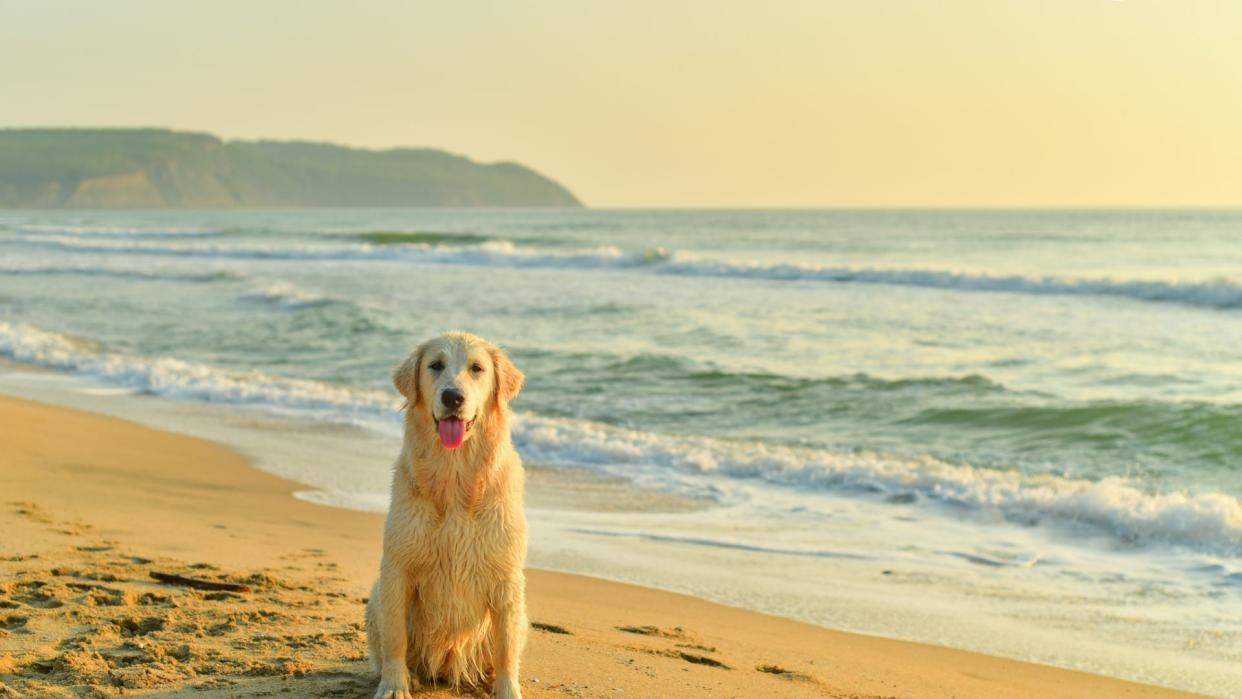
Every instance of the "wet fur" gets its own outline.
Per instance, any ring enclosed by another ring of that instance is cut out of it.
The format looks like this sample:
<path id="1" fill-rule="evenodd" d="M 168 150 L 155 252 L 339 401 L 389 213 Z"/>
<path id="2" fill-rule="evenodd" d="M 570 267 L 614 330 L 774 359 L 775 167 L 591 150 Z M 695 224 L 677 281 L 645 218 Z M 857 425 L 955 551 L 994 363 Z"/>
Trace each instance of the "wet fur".
<path id="1" fill-rule="evenodd" d="M 395 465 L 380 574 L 367 605 L 367 630 L 371 659 L 381 678 L 377 699 L 405 699 L 418 684 L 417 679 L 445 681 L 456 686 L 485 686 L 494 677 L 495 697 L 520 697 L 518 670 L 527 627 L 524 598 L 526 527 L 522 506 L 524 471 L 510 440 L 508 403 L 521 387 L 522 376 L 503 351 L 470 334 L 452 333 L 421 344 L 394 373 L 394 383 L 407 399 L 404 445 Z M 470 408 L 479 412 L 461 447 L 450 451 L 442 446 L 434 423 L 440 391 L 447 385 L 464 390 Z M 432 355 L 452 358 L 437 379 L 426 367 Z M 476 378 L 468 366 L 486 356 L 491 366 Z"/>

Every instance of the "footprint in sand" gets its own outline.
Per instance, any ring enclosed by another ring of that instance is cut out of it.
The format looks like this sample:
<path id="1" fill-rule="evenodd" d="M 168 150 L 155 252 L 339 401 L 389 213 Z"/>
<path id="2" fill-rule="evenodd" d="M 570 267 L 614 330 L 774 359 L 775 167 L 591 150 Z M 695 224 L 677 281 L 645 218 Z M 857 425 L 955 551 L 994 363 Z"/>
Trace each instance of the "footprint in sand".
<path id="1" fill-rule="evenodd" d="M 676 644 L 677 647 L 709 653 L 715 653 L 719 651 L 715 646 L 708 646 L 695 643 L 680 643 Z"/>
<path id="2" fill-rule="evenodd" d="M 728 665 L 713 658 L 707 656 L 688 653 L 683 651 L 671 651 L 665 654 L 671 657 L 676 657 L 690 663 L 725 669 L 731 669 Z"/>
<path id="3" fill-rule="evenodd" d="M 56 590 L 43 581 L 33 581 L 22 583 L 18 583 L 15 587 L 16 594 L 12 595 L 14 600 L 32 607 L 43 609 L 52 609 L 64 606 L 63 602 L 56 597 Z"/>
<path id="4" fill-rule="evenodd" d="M 675 627 L 671 630 L 663 630 L 655 626 L 618 626 L 617 630 L 638 635 L 655 636 L 664 638 L 684 640 L 688 638 L 687 633 L 682 627 Z"/>
<path id="5" fill-rule="evenodd" d="M 647 648 L 638 648 L 643 652 L 679 659 L 689 663 L 724 669 L 733 669 L 728 665 L 714 658 L 700 654 L 687 652 L 676 648 L 663 650 Z M 627 633 L 652 637 L 686 641 L 694 640 L 692 633 L 680 627 L 675 627 L 670 630 L 663 630 L 658 627 L 645 625 L 637 626 L 618 626 L 617 630 Z M 692 643 L 675 644 L 681 648 L 688 648 L 710 652 L 715 652 L 716 648 Z"/>
<path id="6" fill-rule="evenodd" d="M 786 669 L 777 665 L 766 664 L 757 666 L 756 670 L 763 673 L 770 674 L 789 680 L 796 681 L 804 681 L 808 682 L 814 679 L 806 674 Z"/>
<path id="7" fill-rule="evenodd" d="M 9 502 L 14 508 L 15 513 L 35 522 L 46 524 L 51 524 L 53 521 L 50 517 L 43 513 L 35 503 L 26 501 Z"/>

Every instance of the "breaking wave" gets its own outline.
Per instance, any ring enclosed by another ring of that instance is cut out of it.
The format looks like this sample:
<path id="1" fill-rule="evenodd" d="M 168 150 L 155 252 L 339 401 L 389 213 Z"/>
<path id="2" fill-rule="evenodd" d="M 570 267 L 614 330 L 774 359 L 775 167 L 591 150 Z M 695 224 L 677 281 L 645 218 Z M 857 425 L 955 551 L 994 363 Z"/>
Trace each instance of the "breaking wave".
<path id="1" fill-rule="evenodd" d="M 1111 477 L 1096 481 L 982 468 L 928 458 L 916 459 L 793 448 L 756 442 L 743 443 L 698 437 L 662 435 L 628 430 L 585 421 L 524 415 L 513 435 L 520 452 L 529 460 L 563 466 L 656 466 L 679 474 L 712 475 L 756 480 L 806 490 L 842 490 L 873 494 L 899 502 L 916 502 L 923 499 L 998 512 L 1013 521 L 1029 524 L 1044 522 L 1088 524 L 1134 544 L 1165 542 L 1219 552 L 1232 556 L 1242 555 L 1242 501 L 1223 493 L 1147 493 L 1125 478 Z M 617 468 L 615 474 L 624 474 L 627 469 Z"/>
<path id="2" fill-rule="evenodd" d="M 222 231 L 211 228 L 185 227 L 138 227 L 72 224 L 22 224 L 14 227 L 20 232 L 39 235 L 49 234 L 54 235 L 58 234 L 97 238 L 125 238 L 164 239 L 180 239 L 218 236 Z"/>
<path id="3" fill-rule="evenodd" d="M 663 273 L 702 276 L 741 277 L 776 280 L 882 284 L 981 292 L 996 292 L 1041 295 L 1079 295 L 1123 297 L 1143 301 L 1165 302 L 1224 309 L 1242 308 L 1242 284 L 1225 279 L 1197 282 L 1174 282 L 1170 281 L 983 275 L 934 270 L 825 267 L 787 264 L 758 265 L 688 259 L 676 255 L 658 268 Z"/>
<path id="4" fill-rule="evenodd" d="M 21 276 L 71 276 L 104 277 L 145 281 L 165 281 L 197 283 L 239 279 L 243 275 L 225 270 L 205 272 L 186 272 L 171 270 L 161 270 L 118 267 L 102 267 L 96 264 L 65 265 L 29 264 L 20 264 L 0 263 L 0 275 Z"/>
<path id="5" fill-rule="evenodd" d="M 152 255 L 188 257 L 311 260 L 385 260 L 427 264 L 448 264 L 482 266 L 602 269 L 639 269 L 667 275 L 905 286 L 972 292 L 1110 297 L 1221 309 L 1242 309 L 1242 282 L 1226 279 L 1202 281 L 1120 280 L 1101 278 L 1037 277 L 964 273 L 938 270 L 859 268 L 786 263 L 767 264 L 705 259 L 660 248 L 631 252 L 612 246 L 565 250 L 523 247 L 507 240 L 492 240 L 469 234 L 427 233 L 392 233 L 380 232 L 358 234 L 364 242 L 339 244 L 248 241 L 169 240 L 138 237 L 118 238 L 48 234 L 8 238 L 6 242 L 86 253 Z M 377 238 L 366 243 L 367 235 Z"/>
<path id="6" fill-rule="evenodd" d="M 262 286 L 241 295 L 242 300 L 271 306 L 287 310 L 298 310 L 323 306 L 337 303 L 334 299 L 305 290 L 289 282 L 277 281 Z"/>
<path id="7" fill-rule="evenodd" d="M 453 264 L 487 266 L 533 267 L 609 268 L 643 266 L 663 259 L 668 255 L 660 250 L 638 255 L 626 253 L 612 246 L 573 250 L 555 251 L 520 248 L 509 241 L 499 240 L 463 246 L 450 246 L 426 243 L 397 245 L 364 243 L 338 244 L 271 242 L 248 242 L 226 243 L 195 241 L 99 240 L 68 236 L 47 236 L 13 238 L 8 241 L 31 246 L 65 250 L 80 253 L 146 255 L 201 258 L 227 258 L 281 260 L 384 260 L 431 264 Z"/>
<path id="8" fill-rule="evenodd" d="M 50 331 L 23 324 L 0 322 L 0 355 L 22 362 L 68 371 L 123 386 L 139 392 L 179 399 L 189 399 L 254 407 L 315 419 L 374 427 L 378 421 L 390 419 L 395 425 L 399 401 L 383 392 L 273 375 L 255 370 L 239 371 L 168 357 L 147 357 L 106 351 L 98 341 Z"/>

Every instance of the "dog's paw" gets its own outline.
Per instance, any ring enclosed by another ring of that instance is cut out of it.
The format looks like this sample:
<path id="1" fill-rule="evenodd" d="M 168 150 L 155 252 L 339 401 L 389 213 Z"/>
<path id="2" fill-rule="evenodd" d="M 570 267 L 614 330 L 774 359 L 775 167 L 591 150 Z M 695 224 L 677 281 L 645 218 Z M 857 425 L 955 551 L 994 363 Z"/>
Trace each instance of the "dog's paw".
<path id="1" fill-rule="evenodd" d="M 418 688 L 418 682 L 409 678 L 395 678 L 391 679 L 382 679 L 373 699 L 413 699 L 413 691 Z"/>
<path id="2" fill-rule="evenodd" d="M 494 699 L 521 699 L 521 691 L 516 678 L 508 674 L 502 674 L 495 680 L 494 691 Z"/>

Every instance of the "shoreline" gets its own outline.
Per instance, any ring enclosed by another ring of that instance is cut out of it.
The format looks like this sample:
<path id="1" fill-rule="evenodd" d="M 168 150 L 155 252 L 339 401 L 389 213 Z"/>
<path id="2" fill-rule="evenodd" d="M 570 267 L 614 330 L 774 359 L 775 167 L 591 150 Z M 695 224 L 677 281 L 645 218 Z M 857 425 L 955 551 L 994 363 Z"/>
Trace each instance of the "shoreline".
<path id="1" fill-rule="evenodd" d="M 374 685 L 365 658 L 361 604 L 378 566 L 383 515 L 318 505 L 292 496 L 304 486 L 260 471 L 241 455 L 211 442 L 152 429 L 117 418 L 0 395 L 0 421 L 7 426 L 0 486 L 6 495 L 0 522 L 10 535 L 0 547 L 0 578 L 18 582 L 1 588 L 5 629 L 0 641 L 0 681 L 20 695 L 87 696 L 158 688 L 160 696 L 258 696 L 278 685 L 306 695 L 327 692 L 368 698 Z M 1050 696 L 1196 697 L 1184 692 L 977 653 L 828 629 L 669 592 L 582 576 L 529 569 L 530 617 L 535 624 L 524 661 L 522 688 L 527 697 L 700 695 L 1037 697 Z M 226 599 L 164 586 L 146 578 L 153 566 L 259 581 L 254 598 Z M 168 623 L 140 638 L 115 619 L 142 612 L 144 595 L 169 598 Z M 65 641 L 80 634 L 83 620 L 99 629 L 121 629 L 118 637 L 88 634 L 65 652 Z M 210 632 L 228 618 L 230 645 L 215 647 Z M 150 662 L 122 662 L 137 652 L 133 645 L 146 647 Z M 92 602 L 116 591 L 116 606 Z M 454 696 L 443 688 L 419 696 Z M 307 639 L 336 629 L 323 643 Z M 40 606 L 30 591 L 39 590 L 48 606 Z"/>

